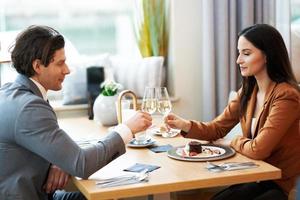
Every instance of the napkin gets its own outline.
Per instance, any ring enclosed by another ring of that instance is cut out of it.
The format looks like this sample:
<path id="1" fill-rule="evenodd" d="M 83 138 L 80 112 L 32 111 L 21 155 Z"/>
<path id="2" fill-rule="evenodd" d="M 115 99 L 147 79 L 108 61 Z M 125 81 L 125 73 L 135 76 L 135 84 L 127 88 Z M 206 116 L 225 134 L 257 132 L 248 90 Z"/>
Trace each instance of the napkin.
<path id="1" fill-rule="evenodd" d="M 148 149 L 156 153 L 166 152 L 173 148 L 173 146 L 169 144 L 166 145 L 156 146 L 149 147 Z"/>
<path id="2" fill-rule="evenodd" d="M 148 172 L 154 171 L 155 170 L 161 167 L 159 166 L 146 164 L 136 163 L 136 164 L 132 166 L 125 169 L 124 170 L 124 171 L 135 172 L 141 172 L 146 169 L 147 169 Z"/>

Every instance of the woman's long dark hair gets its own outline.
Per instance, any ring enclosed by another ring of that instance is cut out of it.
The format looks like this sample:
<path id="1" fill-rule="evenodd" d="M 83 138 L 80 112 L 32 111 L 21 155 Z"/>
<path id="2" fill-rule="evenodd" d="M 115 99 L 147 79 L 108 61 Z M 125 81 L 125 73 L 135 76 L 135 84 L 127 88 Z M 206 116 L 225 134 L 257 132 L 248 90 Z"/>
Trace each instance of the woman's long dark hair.
<path id="1" fill-rule="evenodd" d="M 266 63 L 267 73 L 271 80 L 277 83 L 286 82 L 293 86 L 299 91 L 299 87 L 297 83 L 296 79 L 292 71 L 291 65 L 286 47 L 283 39 L 280 33 L 273 27 L 269 25 L 265 24 L 256 24 L 241 31 L 238 35 L 239 37 L 243 36 L 257 48 L 261 50 L 266 56 Z M 242 82 L 241 101 L 240 108 L 240 113 L 243 117 L 246 111 L 247 103 L 250 98 L 254 88 L 256 84 L 256 80 L 254 76 L 250 76 L 248 77 L 243 77 Z"/>

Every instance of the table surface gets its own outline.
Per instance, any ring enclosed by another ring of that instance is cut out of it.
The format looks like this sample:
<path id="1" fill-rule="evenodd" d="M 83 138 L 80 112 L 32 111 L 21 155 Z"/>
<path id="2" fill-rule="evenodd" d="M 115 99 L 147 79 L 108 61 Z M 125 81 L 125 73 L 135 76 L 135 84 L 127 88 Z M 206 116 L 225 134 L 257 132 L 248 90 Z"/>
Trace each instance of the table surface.
<path id="1" fill-rule="evenodd" d="M 163 193 L 187 190 L 199 188 L 207 188 L 257 181 L 277 179 L 281 177 L 281 170 L 265 162 L 250 159 L 238 153 L 233 157 L 219 161 L 215 161 L 215 163 L 230 162 L 238 162 L 253 161 L 259 165 L 259 167 L 250 169 L 223 172 L 219 173 L 213 173 L 205 169 L 206 162 L 190 162 L 175 160 L 168 157 L 166 153 L 155 153 L 145 148 L 131 148 L 127 147 L 127 152 L 98 171 L 87 180 L 81 180 L 73 177 L 74 183 L 83 194 L 90 200 L 97 199 L 112 199 Z M 150 164 L 162 167 L 150 173 L 149 182 L 130 185 L 107 188 L 100 188 L 95 185 L 95 179 L 110 177 L 124 173 L 122 170 L 136 163 Z M 100 125 L 93 121 L 87 119 L 87 117 L 76 117 L 72 118 L 59 119 L 60 126 L 73 138 L 77 140 L 81 138 L 101 137 L 107 135 L 107 128 Z M 158 145 L 169 144 L 176 146 L 185 145 L 189 140 L 178 136 L 174 138 L 163 138 L 159 136 L 153 136 Z"/>

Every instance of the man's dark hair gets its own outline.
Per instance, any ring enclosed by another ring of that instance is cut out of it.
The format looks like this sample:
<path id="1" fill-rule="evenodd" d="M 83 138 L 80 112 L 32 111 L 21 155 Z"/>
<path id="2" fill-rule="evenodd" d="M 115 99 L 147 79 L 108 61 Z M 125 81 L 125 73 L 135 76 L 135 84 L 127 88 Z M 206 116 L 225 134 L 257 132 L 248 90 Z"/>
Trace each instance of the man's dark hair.
<path id="1" fill-rule="evenodd" d="M 28 77 L 34 76 L 35 72 L 32 66 L 33 60 L 39 59 L 42 64 L 47 67 L 53 58 L 55 51 L 64 48 L 65 42 L 63 36 L 59 32 L 54 29 L 50 27 L 44 26 L 40 26 L 32 25 L 19 34 L 14 45 L 10 48 L 13 48 L 11 55 L 12 64 L 18 73 L 22 74 Z"/>

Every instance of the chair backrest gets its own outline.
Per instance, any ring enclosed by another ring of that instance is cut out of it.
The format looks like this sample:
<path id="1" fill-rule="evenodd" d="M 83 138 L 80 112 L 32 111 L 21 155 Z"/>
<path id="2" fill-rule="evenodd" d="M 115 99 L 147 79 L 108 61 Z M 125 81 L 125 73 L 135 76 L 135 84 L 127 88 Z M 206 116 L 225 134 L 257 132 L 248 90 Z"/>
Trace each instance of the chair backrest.
<path id="1" fill-rule="evenodd" d="M 228 103 L 232 100 L 237 96 L 237 92 L 235 91 L 230 91 L 228 101 Z"/>
<path id="2" fill-rule="evenodd" d="M 300 178 L 299 178 L 296 186 L 290 191 L 288 196 L 288 200 L 300 200 Z"/>
<path id="3" fill-rule="evenodd" d="M 300 200 L 300 196 L 298 195 L 297 197 L 297 192 L 296 188 L 294 188 L 289 192 L 288 196 L 288 200 Z"/>

